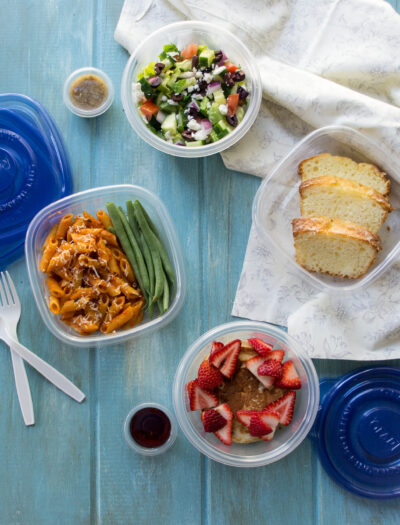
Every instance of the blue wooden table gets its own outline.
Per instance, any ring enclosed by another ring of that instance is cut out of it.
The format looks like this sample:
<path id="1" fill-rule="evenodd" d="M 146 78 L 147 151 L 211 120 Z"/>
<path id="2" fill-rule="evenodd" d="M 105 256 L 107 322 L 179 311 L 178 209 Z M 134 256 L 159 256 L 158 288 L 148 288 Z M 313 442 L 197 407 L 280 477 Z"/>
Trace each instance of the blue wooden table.
<path id="1" fill-rule="evenodd" d="M 187 346 L 203 332 L 216 325 L 230 320 L 231 308 L 242 265 L 251 221 L 251 204 L 260 180 L 225 169 L 219 156 L 202 160 L 184 160 L 160 154 L 138 138 L 125 118 L 119 93 L 122 72 L 128 55 L 112 38 L 123 1 L 45 0 L 2 0 L 0 4 L 0 92 L 20 92 L 38 99 L 49 109 L 61 130 L 70 154 L 76 191 L 109 184 L 133 183 L 145 186 L 162 198 L 173 219 L 182 244 L 188 275 L 188 295 L 181 315 L 164 330 L 123 346 L 81 350 L 60 343 L 46 329 L 35 307 L 23 259 L 10 267 L 24 306 L 19 327 L 20 341 L 64 373 L 87 393 L 87 400 L 80 406 L 57 390 L 33 370 L 28 370 L 37 424 L 27 429 L 23 424 L 15 390 L 9 353 L 1 342 L 0 348 L 0 525 L 81 525 L 85 524 L 240 525 L 245 523 L 285 525 L 300 524 L 400 524 L 400 500 L 381 502 L 355 497 L 332 482 L 321 467 L 308 439 L 290 456 L 268 467 L 248 470 L 231 468 L 208 461 L 194 449 L 180 432 L 174 447 L 164 456 L 151 459 L 134 454 L 122 436 L 123 420 L 130 408 L 138 403 L 151 400 L 171 406 L 171 386 L 176 367 Z M 72 70 L 89 64 L 105 69 L 114 82 L 117 97 L 111 109 L 99 119 L 85 120 L 71 114 L 62 103 L 62 84 Z M 353 362 L 315 361 L 319 375 L 337 376 L 360 365 Z"/>

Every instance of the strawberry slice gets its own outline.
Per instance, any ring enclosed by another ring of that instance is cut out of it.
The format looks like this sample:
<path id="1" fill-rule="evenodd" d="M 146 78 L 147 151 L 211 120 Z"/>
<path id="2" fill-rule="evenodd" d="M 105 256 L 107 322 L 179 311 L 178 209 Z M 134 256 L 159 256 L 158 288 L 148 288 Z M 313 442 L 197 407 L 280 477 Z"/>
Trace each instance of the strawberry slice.
<path id="1" fill-rule="evenodd" d="M 281 364 L 278 360 L 274 359 L 268 359 L 264 361 L 264 363 L 259 366 L 257 371 L 259 375 L 264 376 L 269 376 L 277 378 L 280 378 L 282 375 L 282 368 L 283 368 Z"/>
<path id="2" fill-rule="evenodd" d="M 208 390 L 200 388 L 197 378 L 195 380 L 188 383 L 187 388 L 189 396 L 190 408 L 192 411 L 210 408 L 212 408 L 218 405 L 218 397 L 212 392 Z"/>
<path id="3" fill-rule="evenodd" d="M 267 343 L 261 339 L 259 338 L 251 338 L 247 340 L 257 352 L 260 356 L 266 356 L 272 350 L 273 346 Z"/>
<path id="4" fill-rule="evenodd" d="M 244 426 L 249 427 L 250 425 L 250 421 L 252 416 L 257 415 L 261 412 L 260 411 L 250 410 L 240 410 L 236 412 L 236 417 L 240 423 L 242 423 Z"/>
<path id="5" fill-rule="evenodd" d="M 231 377 L 235 370 L 238 358 L 241 348 L 241 342 L 239 339 L 232 341 L 222 348 L 216 351 L 213 356 L 210 356 L 210 361 L 215 367 L 220 368 L 220 372 L 226 377 Z"/>
<path id="6" fill-rule="evenodd" d="M 273 432 L 273 428 L 265 423 L 260 417 L 260 414 L 256 414 L 252 416 L 251 416 L 250 420 L 249 429 L 250 435 L 256 437 L 260 437 L 269 434 Z"/>
<path id="7" fill-rule="evenodd" d="M 268 404 L 264 409 L 265 413 L 271 411 L 276 412 L 279 416 L 279 423 L 285 426 L 289 425 L 292 420 L 296 396 L 296 392 L 292 390 L 288 392 L 281 397 L 275 401 Z"/>
<path id="8" fill-rule="evenodd" d="M 216 409 L 210 409 L 202 412 L 201 417 L 203 424 L 205 432 L 215 432 L 221 429 L 226 425 L 227 421 Z"/>
<path id="9" fill-rule="evenodd" d="M 223 377 L 220 371 L 210 363 L 208 359 L 205 359 L 201 364 L 198 371 L 197 377 L 199 386 L 204 389 L 209 389 L 211 390 L 216 387 L 223 383 Z"/>
<path id="10" fill-rule="evenodd" d="M 274 359 L 282 363 L 284 356 L 285 353 L 284 350 L 280 349 L 276 350 L 274 350 L 269 354 L 268 355 L 268 359 Z"/>
<path id="11" fill-rule="evenodd" d="M 214 433 L 219 440 L 223 443 L 228 446 L 232 445 L 232 426 L 233 414 L 228 404 L 224 402 L 224 404 L 218 406 L 214 409 L 227 421 L 224 427 Z"/>
<path id="12" fill-rule="evenodd" d="M 258 368 L 265 362 L 265 357 L 257 356 L 250 359 L 246 362 L 246 366 L 251 373 L 262 383 L 264 387 L 270 389 L 273 385 L 276 378 L 268 376 L 263 376 L 258 374 Z"/>
<path id="13" fill-rule="evenodd" d="M 268 412 L 263 412 L 259 414 L 259 417 L 262 422 L 267 426 L 271 428 L 272 430 L 271 432 L 261 437 L 264 441 L 271 441 L 273 438 L 277 427 L 279 423 L 280 417 L 277 413 L 272 411 Z"/>
<path id="14" fill-rule="evenodd" d="M 216 352 L 224 347 L 224 344 L 221 342 L 213 341 L 211 349 L 211 353 L 210 353 L 209 357 L 210 363 L 212 357 Z"/>
<path id="15" fill-rule="evenodd" d="M 294 365 L 293 361 L 290 360 L 283 363 L 282 377 L 276 381 L 276 386 L 280 388 L 286 388 L 295 390 L 301 388 L 301 381 Z"/>

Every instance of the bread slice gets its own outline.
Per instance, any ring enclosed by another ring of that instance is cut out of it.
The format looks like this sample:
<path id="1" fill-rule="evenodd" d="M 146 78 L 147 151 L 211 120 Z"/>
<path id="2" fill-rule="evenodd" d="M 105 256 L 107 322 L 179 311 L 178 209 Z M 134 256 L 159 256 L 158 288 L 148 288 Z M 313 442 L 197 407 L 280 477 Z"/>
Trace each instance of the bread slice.
<path id="1" fill-rule="evenodd" d="M 359 224 L 374 233 L 378 231 L 385 220 L 391 208 L 389 201 L 374 189 L 342 178 L 327 176 L 321 176 L 302 182 L 300 186 L 301 204 L 300 202 L 301 215 L 308 217 L 318 216 L 349 221 Z"/>
<path id="2" fill-rule="evenodd" d="M 381 245 L 379 236 L 372 233 L 358 224 L 330 219 L 326 217 L 303 217 L 293 219 L 292 225 L 297 262 L 308 271 L 325 273 L 334 276 L 353 279 L 362 277 L 374 262 Z"/>
<path id="3" fill-rule="evenodd" d="M 304 160 L 299 164 L 298 170 L 303 182 L 313 178 L 327 175 L 340 177 L 366 186 L 370 186 L 386 197 L 390 191 L 390 181 L 386 176 L 386 174 L 373 164 L 365 163 L 357 163 L 350 158 L 338 156 L 334 156 L 328 153 L 323 153 Z"/>

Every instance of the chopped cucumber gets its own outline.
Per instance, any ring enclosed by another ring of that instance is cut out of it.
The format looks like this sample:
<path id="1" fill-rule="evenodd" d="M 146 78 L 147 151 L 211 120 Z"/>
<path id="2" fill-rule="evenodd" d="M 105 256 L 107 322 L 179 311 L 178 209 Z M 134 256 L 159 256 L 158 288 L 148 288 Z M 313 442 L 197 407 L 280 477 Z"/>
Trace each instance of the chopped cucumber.
<path id="1" fill-rule="evenodd" d="M 201 101 L 199 107 L 200 112 L 203 116 L 207 117 L 208 115 L 208 109 L 207 104 L 209 103 L 209 99 L 206 97 L 204 97 Z"/>
<path id="2" fill-rule="evenodd" d="M 220 139 L 222 138 L 228 134 L 232 131 L 233 131 L 233 127 L 228 124 L 225 118 L 222 118 L 218 123 L 214 125 L 214 129 Z"/>
<path id="3" fill-rule="evenodd" d="M 182 109 L 180 109 L 177 115 L 177 130 L 181 133 L 183 132 L 187 123 L 187 119 L 185 115 L 184 114 Z"/>
<path id="4" fill-rule="evenodd" d="M 203 140 L 198 140 L 196 141 L 186 141 L 186 146 L 191 147 L 197 147 L 201 146 L 205 144 L 205 141 Z"/>
<path id="5" fill-rule="evenodd" d="M 222 89 L 218 89 L 218 90 L 214 92 L 214 99 L 215 103 L 219 105 L 223 105 L 226 104 L 226 99 Z"/>
<path id="6" fill-rule="evenodd" d="M 209 136 L 213 142 L 217 142 L 219 139 L 219 137 L 215 130 L 212 130 Z"/>
<path id="7" fill-rule="evenodd" d="M 202 50 L 199 55 L 199 66 L 202 67 L 207 67 L 211 65 L 215 57 L 215 53 L 214 51 L 207 48 L 207 49 Z"/>
<path id="8" fill-rule="evenodd" d="M 222 119 L 222 115 L 220 111 L 219 112 L 219 108 L 218 103 L 214 102 L 209 109 L 208 113 L 208 117 L 211 122 L 213 125 L 220 121 Z"/>
<path id="9" fill-rule="evenodd" d="M 240 123 L 243 119 L 245 112 L 243 107 L 242 106 L 238 106 L 236 112 L 236 116 L 238 120 L 238 123 Z"/>
<path id="10" fill-rule="evenodd" d="M 175 113 L 171 113 L 166 117 L 161 125 L 161 130 L 165 133 L 169 132 L 172 136 L 177 134 L 177 122 L 176 118 Z"/>

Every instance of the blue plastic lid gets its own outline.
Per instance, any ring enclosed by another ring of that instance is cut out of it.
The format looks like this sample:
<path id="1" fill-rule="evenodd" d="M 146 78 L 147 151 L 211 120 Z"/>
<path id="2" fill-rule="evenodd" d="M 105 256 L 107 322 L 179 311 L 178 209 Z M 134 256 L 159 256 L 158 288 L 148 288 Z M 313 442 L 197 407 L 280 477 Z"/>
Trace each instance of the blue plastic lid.
<path id="1" fill-rule="evenodd" d="M 310 436 L 315 442 L 321 462 L 328 474 L 337 482 L 352 492 L 365 497 L 385 499 L 400 496 L 400 368 L 375 367 L 355 370 L 341 378 L 321 380 L 321 402 L 318 414 Z"/>
<path id="2" fill-rule="evenodd" d="M 0 269 L 4 268 L 23 254 L 25 234 L 31 220 L 39 210 L 50 203 L 71 193 L 72 189 L 72 180 L 70 166 L 61 136 L 51 116 L 41 104 L 26 96 L 18 94 L 0 94 Z"/>

